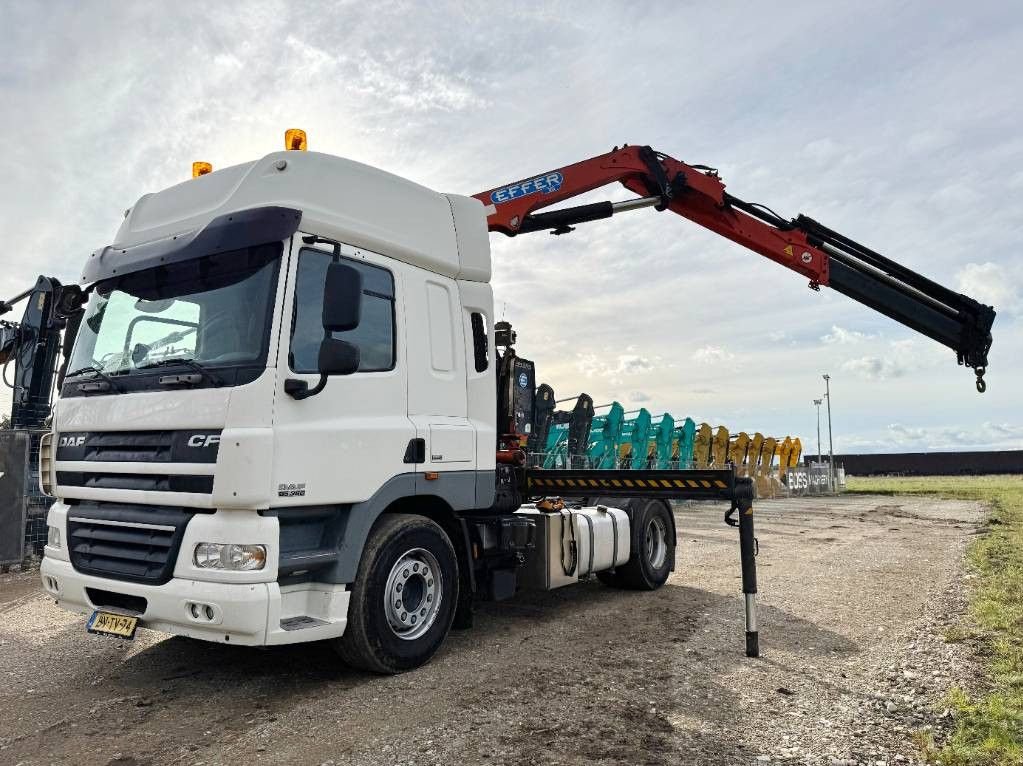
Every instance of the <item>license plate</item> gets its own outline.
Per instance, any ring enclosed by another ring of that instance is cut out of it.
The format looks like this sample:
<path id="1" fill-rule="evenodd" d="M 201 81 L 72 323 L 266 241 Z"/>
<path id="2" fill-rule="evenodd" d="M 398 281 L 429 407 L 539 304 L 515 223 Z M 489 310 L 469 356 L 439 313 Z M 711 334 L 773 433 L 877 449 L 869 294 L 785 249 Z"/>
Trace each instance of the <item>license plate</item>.
<path id="1" fill-rule="evenodd" d="M 91 633 L 110 635 L 130 640 L 134 638 L 138 622 L 138 617 L 119 614 L 97 610 L 93 612 L 87 623 L 87 631 Z"/>

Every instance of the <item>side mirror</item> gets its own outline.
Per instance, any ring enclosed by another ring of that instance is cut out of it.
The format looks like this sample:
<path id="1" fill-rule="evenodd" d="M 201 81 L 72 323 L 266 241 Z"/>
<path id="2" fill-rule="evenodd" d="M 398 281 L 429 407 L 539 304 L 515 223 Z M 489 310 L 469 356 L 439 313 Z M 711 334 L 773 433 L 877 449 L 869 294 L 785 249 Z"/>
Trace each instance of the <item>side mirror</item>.
<path id="1" fill-rule="evenodd" d="M 360 349 L 352 343 L 331 337 L 331 333 L 348 331 L 358 328 L 361 318 L 363 281 L 361 272 L 346 263 L 336 261 L 329 264 L 325 277 L 322 317 L 324 336 L 320 346 L 317 365 L 321 380 L 311 389 L 306 381 L 295 379 L 285 380 L 285 392 L 299 401 L 322 392 L 330 375 L 348 375 L 357 371 L 360 363 Z"/>
<path id="2" fill-rule="evenodd" d="M 358 347 L 346 341 L 332 338 L 325 338 L 321 344 L 318 357 L 318 370 L 321 375 L 348 375 L 357 371 L 360 363 L 360 351 Z"/>
<path id="3" fill-rule="evenodd" d="M 88 300 L 88 296 L 79 286 L 73 285 L 62 285 L 57 292 L 55 311 L 58 317 L 68 318 L 82 311 L 85 304 Z"/>
<path id="4" fill-rule="evenodd" d="M 322 315 L 322 322 L 325 332 L 341 332 L 356 329 L 361 319 L 362 292 L 363 288 L 362 274 L 355 268 L 343 262 L 331 262 L 328 267 L 325 282 Z"/>

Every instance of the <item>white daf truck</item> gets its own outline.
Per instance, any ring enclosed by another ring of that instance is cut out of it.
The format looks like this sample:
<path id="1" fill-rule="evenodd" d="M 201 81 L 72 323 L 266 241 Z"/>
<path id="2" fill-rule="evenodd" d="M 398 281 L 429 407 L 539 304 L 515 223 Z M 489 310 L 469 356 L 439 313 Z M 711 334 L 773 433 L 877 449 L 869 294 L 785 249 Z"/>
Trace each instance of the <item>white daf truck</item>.
<path id="1" fill-rule="evenodd" d="M 569 230 L 576 223 L 638 207 L 668 207 L 689 217 L 681 198 L 699 206 L 706 172 L 691 172 L 683 190 L 674 159 L 629 148 L 471 197 L 440 193 L 355 161 L 299 150 L 282 151 L 144 196 L 128 210 L 113 243 L 86 258 L 77 337 L 39 460 L 43 488 L 54 496 L 41 574 L 43 587 L 62 607 L 85 613 L 89 631 L 131 638 L 138 626 L 212 641 L 258 646 L 329 639 L 348 663 L 377 672 L 400 672 L 428 661 L 452 626 L 470 624 L 473 598 L 507 599 L 523 588 L 557 588 L 596 573 L 610 585 L 653 590 L 664 583 L 675 564 L 675 526 L 667 497 L 728 499 L 740 511 L 748 653 L 756 647 L 751 490 L 729 471 L 543 471 L 525 458 L 529 435 L 549 425 L 550 413 L 534 402 L 533 366 L 515 355 L 511 328 L 493 320 L 489 231 Z M 778 256 L 744 243 L 782 263 L 794 241 L 802 257 L 785 264 L 822 284 L 835 283 L 837 256 L 798 230 L 779 233 Z M 636 201 L 534 214 L 532 210 L 616 179 L 634 188 L 645 195 Z M 638 166 L 616 176 L 591 171 L 614 166 L 613 155 Z M 774 231 L 731 199 L 729 214 Z M 617 509 L 595 497 L 626 497 Z M 549 497 L 591 498 L 573 506 Z"/>

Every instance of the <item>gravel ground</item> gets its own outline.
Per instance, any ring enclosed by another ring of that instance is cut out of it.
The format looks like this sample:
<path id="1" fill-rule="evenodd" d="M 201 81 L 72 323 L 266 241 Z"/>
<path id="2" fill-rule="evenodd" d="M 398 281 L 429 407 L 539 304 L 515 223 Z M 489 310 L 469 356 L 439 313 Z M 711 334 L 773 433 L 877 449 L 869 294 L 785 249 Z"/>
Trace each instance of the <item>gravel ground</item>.
<path id="1" fill-rule="evenodd" d="M 329 646 L 313 645 L 263 650 L 214 645 L 142 630 L 132 643 L 85 634 L 84 618 L 61 611 L 42 595 L 33 572 L 0 576 L 0 764 L 82 764 L 140 766 L 151 764 L 509 764 L 888 764 L 917 762 L 912 732 L 929 729 L 939 739 L 951 720 L 941 701 L 951 684 L 968 685 L 978 676 L 966 645 L 943 640 L 964 614 L 962 552 L 986 514 L 975 502 L 852 496 L 759 503 L 761 660 L 744 659 L 737 534 L 721 523 L 722 506 L 696 505 L 677 509 L 680 543 L 677 569 L 666 587 L 654 593 L 614 592 L 593 581 L 545 594 L 523 594 L 508 603 L 480 605 L 474 630 L 453 633 L 432 664 L 396 678 L 361 675 L 338 664 Z"/>

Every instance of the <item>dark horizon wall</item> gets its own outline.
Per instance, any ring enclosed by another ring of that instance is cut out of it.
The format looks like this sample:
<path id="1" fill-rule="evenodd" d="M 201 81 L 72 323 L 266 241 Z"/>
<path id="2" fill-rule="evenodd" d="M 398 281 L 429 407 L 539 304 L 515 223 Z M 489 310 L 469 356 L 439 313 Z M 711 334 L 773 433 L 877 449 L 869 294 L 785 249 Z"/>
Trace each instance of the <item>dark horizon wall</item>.
<path id="1" fill-rule="evenodd" d="M 846 475 L 898 474 L 921 475 L 940 475 L 1023 474 L 1023 450 L 996 451 L 931 452 L 835 455 L 835 464 L 844 466 Z M 804 463 L 808 465 L 815 461 L 816 455 L 808 456 L 804 455 Z"/>

